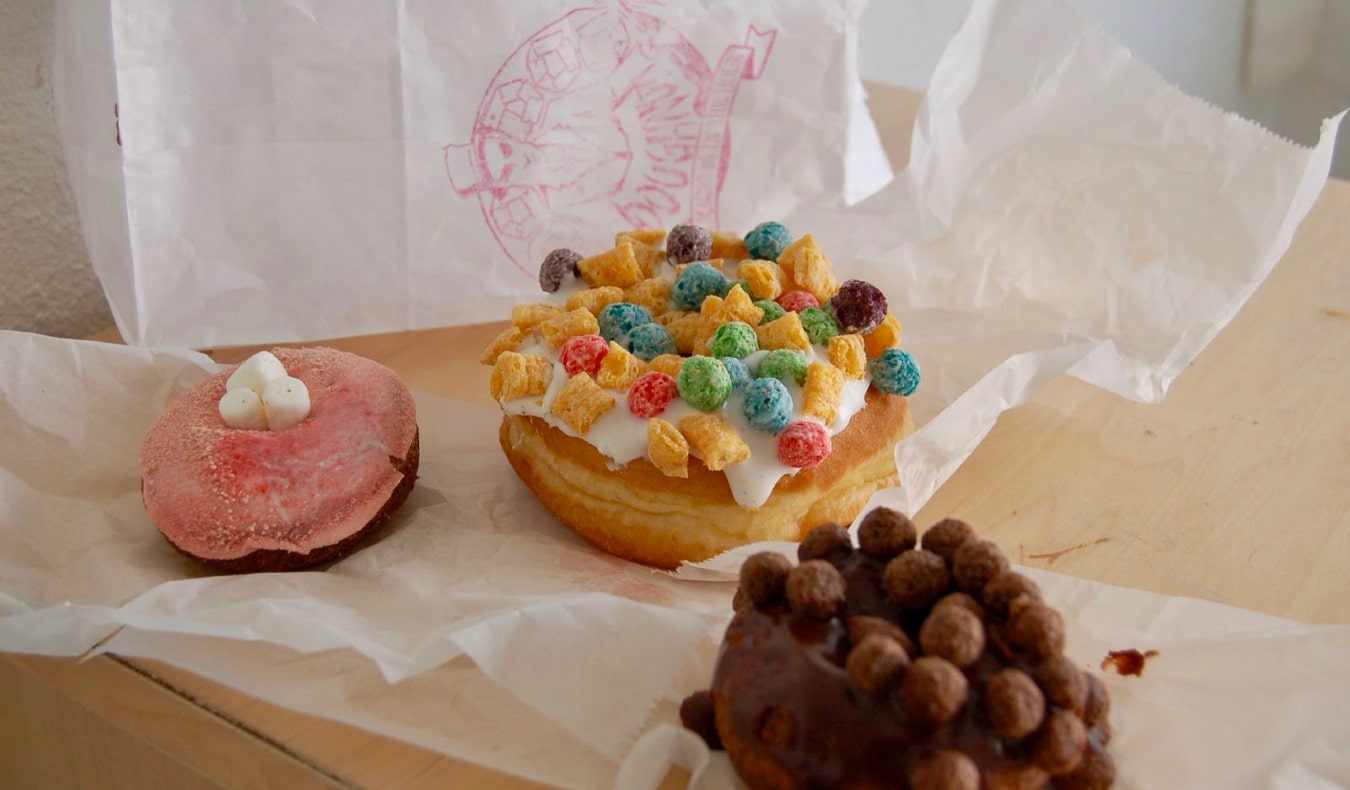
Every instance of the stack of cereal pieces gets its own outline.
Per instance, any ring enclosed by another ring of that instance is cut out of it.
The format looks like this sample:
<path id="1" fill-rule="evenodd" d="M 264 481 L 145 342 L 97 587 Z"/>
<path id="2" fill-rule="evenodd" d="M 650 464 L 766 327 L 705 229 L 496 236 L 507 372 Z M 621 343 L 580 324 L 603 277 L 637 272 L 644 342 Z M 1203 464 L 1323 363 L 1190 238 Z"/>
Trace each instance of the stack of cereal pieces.
<path id="1" fill-rule="evenodd" d="M 501 428 L 502 447 L 517 473 L 561 520 L 611 553 L 655 566 L 671 567 L 758 540 L 799 540 L 806 524 L 851 520 L 877 488 L 896 483 L 892 447 L 913 428 L 905 398 L 919 385 L 919 366 L 899 345 L 901 328 L 879 288 L 855 279 L 839 284 L 830 260 L 809 234 L 793 241 L 784 226 L 767 221 L 741 238 L 689 225 L 618 233 L 613 249 L 588 257 L 557 249 L 544 260 L 538 280 L 548 299 L 514 307 L 511 325 L 489 345 L 481 361 L 492 366 L 491 391 L 506 415 Z"/>

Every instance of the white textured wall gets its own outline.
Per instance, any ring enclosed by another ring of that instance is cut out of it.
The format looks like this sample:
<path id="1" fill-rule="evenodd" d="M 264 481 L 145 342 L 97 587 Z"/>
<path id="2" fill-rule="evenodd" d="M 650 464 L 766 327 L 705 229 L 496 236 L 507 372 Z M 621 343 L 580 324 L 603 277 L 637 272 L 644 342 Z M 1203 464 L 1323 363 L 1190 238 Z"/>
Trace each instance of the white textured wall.
<path id="1" fill-rule="evenodd" d="M 67 336 L 83 336 L 109 326 L 113 322 L 100 286 L 90 267 L 67 182 L 53 115 L 50 73 L 52 56 L 54 0 L 0 0 L 0 327 Z"/>

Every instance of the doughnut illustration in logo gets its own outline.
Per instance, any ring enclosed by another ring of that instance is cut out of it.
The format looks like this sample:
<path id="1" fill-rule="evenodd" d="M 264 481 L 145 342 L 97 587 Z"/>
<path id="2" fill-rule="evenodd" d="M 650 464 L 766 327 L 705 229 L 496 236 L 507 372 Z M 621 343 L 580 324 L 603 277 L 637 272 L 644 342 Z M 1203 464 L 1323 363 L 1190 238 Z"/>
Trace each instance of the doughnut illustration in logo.
<path id="1" fill-rule="evenodd" d="M 480 103 L 469 142 L 443 148 L 450 183 L 461 198 L 477 198 L 486 223 L 503 250 L 522 272 L 532 277 L 539 261 L 555 246 L 580 246 L 585 228 L 668 227 L 684 222 L 719 227 L 718 203 L 731 152 L 730 115 L 741 81 L 758 79 L 771 52 L 776 32 L 748 27 L 743 43 L 727 46 L 714 68 L 690 41 L 665 22 L 623 1 L 575 9 L 538 31 L 514 51 L 498 71 Z"/>

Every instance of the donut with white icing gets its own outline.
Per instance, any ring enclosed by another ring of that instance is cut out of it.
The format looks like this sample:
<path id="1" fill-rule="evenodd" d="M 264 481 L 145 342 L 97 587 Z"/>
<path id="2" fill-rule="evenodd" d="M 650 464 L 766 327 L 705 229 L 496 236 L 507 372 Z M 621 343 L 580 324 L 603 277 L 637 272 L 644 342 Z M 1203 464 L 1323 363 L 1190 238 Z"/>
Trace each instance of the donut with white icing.
<path id="1" fill-rule="evenodd" d="M 149 518 L 174 548 L 209 565 L 230 572 L 297 570 L 338 559 L 354 548 L 395 512 L 414 488 L 418 466 L 418 430 L 413 398 L 394 371 L 369 359 L 328 348 L 272 349 L 288 375 L 304 383 L 309 399 L 309 415 L 280 431 L 230 427 L 222 416 L 222 401 L 235 366 L 209 377 L 171 403 L 150 428 L 141 446 L 142 495 Z"/>

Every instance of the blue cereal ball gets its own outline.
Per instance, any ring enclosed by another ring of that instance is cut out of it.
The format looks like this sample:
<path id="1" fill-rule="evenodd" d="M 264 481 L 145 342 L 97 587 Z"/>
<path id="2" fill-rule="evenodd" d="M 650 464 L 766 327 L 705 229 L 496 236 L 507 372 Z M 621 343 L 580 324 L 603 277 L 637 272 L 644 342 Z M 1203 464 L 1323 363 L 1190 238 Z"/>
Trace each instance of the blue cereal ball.
<path id="1" fill-rule="evenodd" d="M 895 348 L 887 348 L 869 364 L 869 372 L 872 377 L 872 383 L 875 388 L 883 393 L 909 396 L 915 392 L 921 380 L 921 373 L 918 363 L 908 352 Z"/>
<path id="2" fill-rule="evenodd" d="M 819 308 L 807 308 L 798 315 L 804 330 L 812 343 L 816 345 L 827 346 L 830 338 L 840 334 L 840 328 L 831 313 Z"/>
<path id="3" fill-rule="evenodd" d="M 744 322 L 734 321 L 719 326 L 715 331 L 709 343 L 709 347 L 713 355 L 719 357 L 734 357 L 740 359 L 745 357 L 759 349 L 758 338 L 754 329 Z"/>
<path id="4" fill-rule="evenodd" d="M 745 362 L 741 359 L 733 357 L 719 357 L 731 378 L 733 391 L 744 391 L 754 378 Z"/>
<path id="5" fill-rule="evenodd" d="M 766 299 L 754 301 L 754 305 L 758 307 L 764 311 L 764 315 L 759 324 L 764 325 L 784 316 L 787 311 L 775 301 Z"/>
<path id="6" fill-rule="evenodd" d="M 666 327 L 655 323 L 647 323 L 638 325 L 628 332 L 625 347 L 635 356 L 644 361 L 650 361 L 661 354 L 677 354 L 676 343 Z"/>
<path id="7" fill-rule="evenodd" d="M 789 383 L 804 384 L 809 366 L 809 361 L 805 354 L 797 351 L 785 349 L 771 351 L 760 360 L 756 373 L 758 377 L 777 379 L 785 384 Z"/>
<path id="8" fill-rule="evenodd" d="M 759 377 L 753 380 L 746 389 L 743 401 L 743 410 L 746 417 L 753 427 L 775 434 L 782 430 L 790 421 L 794 407 L 791 395 L 785 384 L 776 378 Z"/>
<path id="9" fill-rule="evenodd" d="M 724 365 L 719 360 L 706 356 L 696 356 L 686 359 L 682 366 L 677 379 L 677 385 L 680 396 L 693 408 L 706 412 L 718 409 L 726 400 L 732 389 L 731 377 Z"/>
<path id="10" fill-rule="evenodd" d="M 743 237 L 745 245 L 751 258 L 760 260 L 777 261 L 783 250 L 793 241 L 790 231 L 783 225 L 776 222 L 765 222 L 758 225 Z"/>
<path id="11" fill-rule="evenodd" d="M 691 264 L 684 269 L 674 283 L 672 291 L 672 300 L 678 309 L 694 311 L 698 310 L 708 295 L 725 296 L 729 288 L 728 281 L 722 273 L 706 262 L 700 261 Z"/>
<path id="12" fill-rule="evenodd" d="M 600 336 L 609 341 L 614 341 L 623 344 L 627 335 L 638 326 L 651 323 L 652 319 L 647 309 L 635 304 L 624 302 L 617 302 L 608 305 L 601 310 L 597 317 Z"/>

